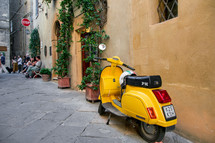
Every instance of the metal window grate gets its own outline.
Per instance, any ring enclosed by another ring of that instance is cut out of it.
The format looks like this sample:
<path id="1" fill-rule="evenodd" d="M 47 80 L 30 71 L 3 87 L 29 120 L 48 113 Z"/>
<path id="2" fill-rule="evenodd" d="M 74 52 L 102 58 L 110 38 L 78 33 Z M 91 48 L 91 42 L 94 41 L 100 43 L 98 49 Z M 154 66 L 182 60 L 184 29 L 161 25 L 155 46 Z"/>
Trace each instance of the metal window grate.
<path id="1" fill-rule="evenodd" d="M 50 56 L 52 56 L 52 47 L 50 45 L 49 50 Z"/>
<path id="2" fill-rule="evenodd" d="M 44 54 L 46 58 L 47 55 L 47 46 L 45 46 L 44 49 Z"/>
<path id="3" fill-rule="evenodd" d="M 173 18 L 178 16 L 178 0 L 159 0 L 158 8 L 157 9 L 159 17 L 159 21 L 162 22 Z"/>
<path id="4" fill-rule="evenodd" d="M 36 4 L 35 2 L 35 16 L 37 17 L 39 15 L 39 11 L 38 4 L 39 6 L 38 0 L 35 0 Z"/>

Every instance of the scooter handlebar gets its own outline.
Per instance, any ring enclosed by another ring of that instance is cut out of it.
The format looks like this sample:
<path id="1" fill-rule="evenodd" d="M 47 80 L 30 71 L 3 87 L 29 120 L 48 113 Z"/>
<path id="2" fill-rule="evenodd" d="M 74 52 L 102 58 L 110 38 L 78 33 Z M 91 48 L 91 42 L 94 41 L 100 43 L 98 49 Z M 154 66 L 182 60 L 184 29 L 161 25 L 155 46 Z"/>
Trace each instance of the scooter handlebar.
<path id="1" fill-rule="evenodd" d="M 107 58 L 96 57 L 93 59 L 102 60 L 107 60 Z"/>
<path id="2" fill-rule="evenodd" d="M 135 70 L 135 69 L 123 63 L 122 66 L 123 66 L 129 69 L 134 70 Z M 96 57 L 93 59 L 102 60 L 106 60 L 107 62 L 107 58 Z M 121 61 L 121 63 L 122 63 L 122 62 Z"/>
<path id="3" fill-rule="evenodd" d="M 123 66 L 130 69 L 134 71 L 135 69 L 123 63 Z"/>

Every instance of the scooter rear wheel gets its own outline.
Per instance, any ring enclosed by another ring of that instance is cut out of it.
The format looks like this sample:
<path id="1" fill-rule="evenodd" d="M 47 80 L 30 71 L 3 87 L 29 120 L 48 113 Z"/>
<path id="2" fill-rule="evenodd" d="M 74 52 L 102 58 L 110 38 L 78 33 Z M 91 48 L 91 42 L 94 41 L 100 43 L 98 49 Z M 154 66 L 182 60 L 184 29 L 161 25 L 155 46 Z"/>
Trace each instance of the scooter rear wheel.
<path id="1" fill-rule="evenodd" d="M 155 125 L 150 125 L 143 122 L 140 122 L 139 127 L 139 132 L 142 138 L 148 142 L 158 142 L 162 141 L 165 135 L 165 130 L 167 130 L 163 127 Z"/>
<path id="2" fill-rule="evenodd" d="M 105 109 L 102 105 L 102 104 L 101 100 L 100 102 L 98 110 L 98 112 L 101 116 L 102 115 L 105 113 Z"/>

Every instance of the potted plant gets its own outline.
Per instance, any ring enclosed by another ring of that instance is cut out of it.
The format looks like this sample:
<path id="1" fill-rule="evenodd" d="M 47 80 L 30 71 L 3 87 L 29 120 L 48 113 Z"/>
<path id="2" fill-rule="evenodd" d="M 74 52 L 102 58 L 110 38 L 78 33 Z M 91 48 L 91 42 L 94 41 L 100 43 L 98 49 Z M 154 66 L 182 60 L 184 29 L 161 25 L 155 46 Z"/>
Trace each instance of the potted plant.
<path id="1" fill-rule="evenodd" d="M 91 101 L 95 102 L 94 101 L 98 100 L 99 94 L 100 94 L 99 89 L 99 78 L 101 70 L 100 65 L 98 62 L 91 62 L 91 66 L 86 69 L 86 76 L 84 76 L 82 80 L 81 85 L 78 85 L 78 88 L 81 90 L 86 89 L 86 99 L 90 101 Z"/>
<path id="2" fill-rule="evenodd" d="M 69 50 L 71 45 L 70 44 L 72 41 L 72 35 L 71 35 L 73 28 L 73 17 L 74 19 L 73 6 L 72 1 L 64 0 L 62 0 L 60 6 L 61 4 L 61 9 L 59 9 L 59 14 L 58 18 L 61 22 L 60 35 L 57 45 L 57 47 L 58 59 L 56 60 L 55 67 L 53 67 L 53 69 L 58 76 L 58 88 L 70 88 L 69 66 L 70 60 L 70 55 L 71 57 Z"/>
<path id="3" fill-rule="evenodd" d="M 57 65 L 53 68 L 53 69 L 58 76 L 58 88 L 70 88 L 70 77 L 68 76 L 69 72 L 68 65 L 69 67 L 69 62 L 70 52 L 69 54 L 68 50 L 63 50 L 62 52 L 64 53 L 60 54 L 59 53 L 59 58 L 57 60 L 55 64 Z"/>
<path id="4" fill-rule="evenodd" d="M 77 87 L 81 90 L 86 89 L 86 99 L 92 101 L 92 102 L 97 101 L 100 93 L 99 90 L 99 79 L 102 69 L 98 60 L 96 62 L 94 58 L 99 56 L 99 52 L 100 53 L 103 51 L 98 48 L 99 42 L 100 44 L 101 39 L 103 40 L 107 39 L 108 36 L 105 34 L 104 30 L 100 30 L 102 31 L 90 31 L 86 37 L 81 39 L 82 45 L 82 50 L 86 52 L 88 54 L 84 60 L 85 62 L 90 63 L 90 66 L 86 69 L 85 74 L 85 75 L 82 79 L 81 84 Z"/>
<path id="5" fill-rule="evenodd" d="M 101 70 L 100 64 L 98 61 L 94 61 L 94 58 L 100 56 L 98 55 L 102 53 L 103 52 L 98 49 L 99 44 L 103 42 L 103 40 L 105 40 L 109 38 L 108 34 L 107 36 L 104 29 L 103 29 L 105 22 L 106 24 L 107 16 L 107 7 L 106 3 L 101 3 L 101 1 L 95 2 L 91 0 L 87 0 L 87 2 L 82 0 L 78 0 L 76 4 L 76 5 L 79 9 L 80 7 L 83 14 L 83 22 L 81 25 L 86 29 L 84 30 L 83 31 L 83 35 L 84 34 L 88 33 L 86 37 L 82 37 L 81 40 L 83 47 L 82 45 L 82 50 L 87 51 L 85 52 L 90 54 L 85 58 L 85 62 L 90 62 L 90 66 L 86 70 L 85 75 L 82 79 L 81 84 L 77 87 L 81 90 L 86 89 L 86 99 L 91 101 L 98 100 L 99 92 L 99 78 Z"/>
<path id="6" fill-rule="evenodd" d="M 47 68 L 42 68 L 40 71 L 40 73 L 42 76 L 43 81 L 47 82 L 50 81 L 51 77 L 51 70 Z"/>

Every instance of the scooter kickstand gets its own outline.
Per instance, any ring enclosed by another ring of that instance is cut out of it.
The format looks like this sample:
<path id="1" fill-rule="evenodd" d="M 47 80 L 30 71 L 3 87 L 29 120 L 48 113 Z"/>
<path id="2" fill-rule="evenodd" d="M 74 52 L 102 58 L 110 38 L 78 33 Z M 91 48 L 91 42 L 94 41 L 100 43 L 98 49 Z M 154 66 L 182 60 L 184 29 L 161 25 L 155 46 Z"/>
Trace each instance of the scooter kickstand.
<path id="1" fill-rule="evenodd" d="M 109 125 L 110 120 L 111 116 L 111 114 L 110 112 L 106 125 Z"/>

